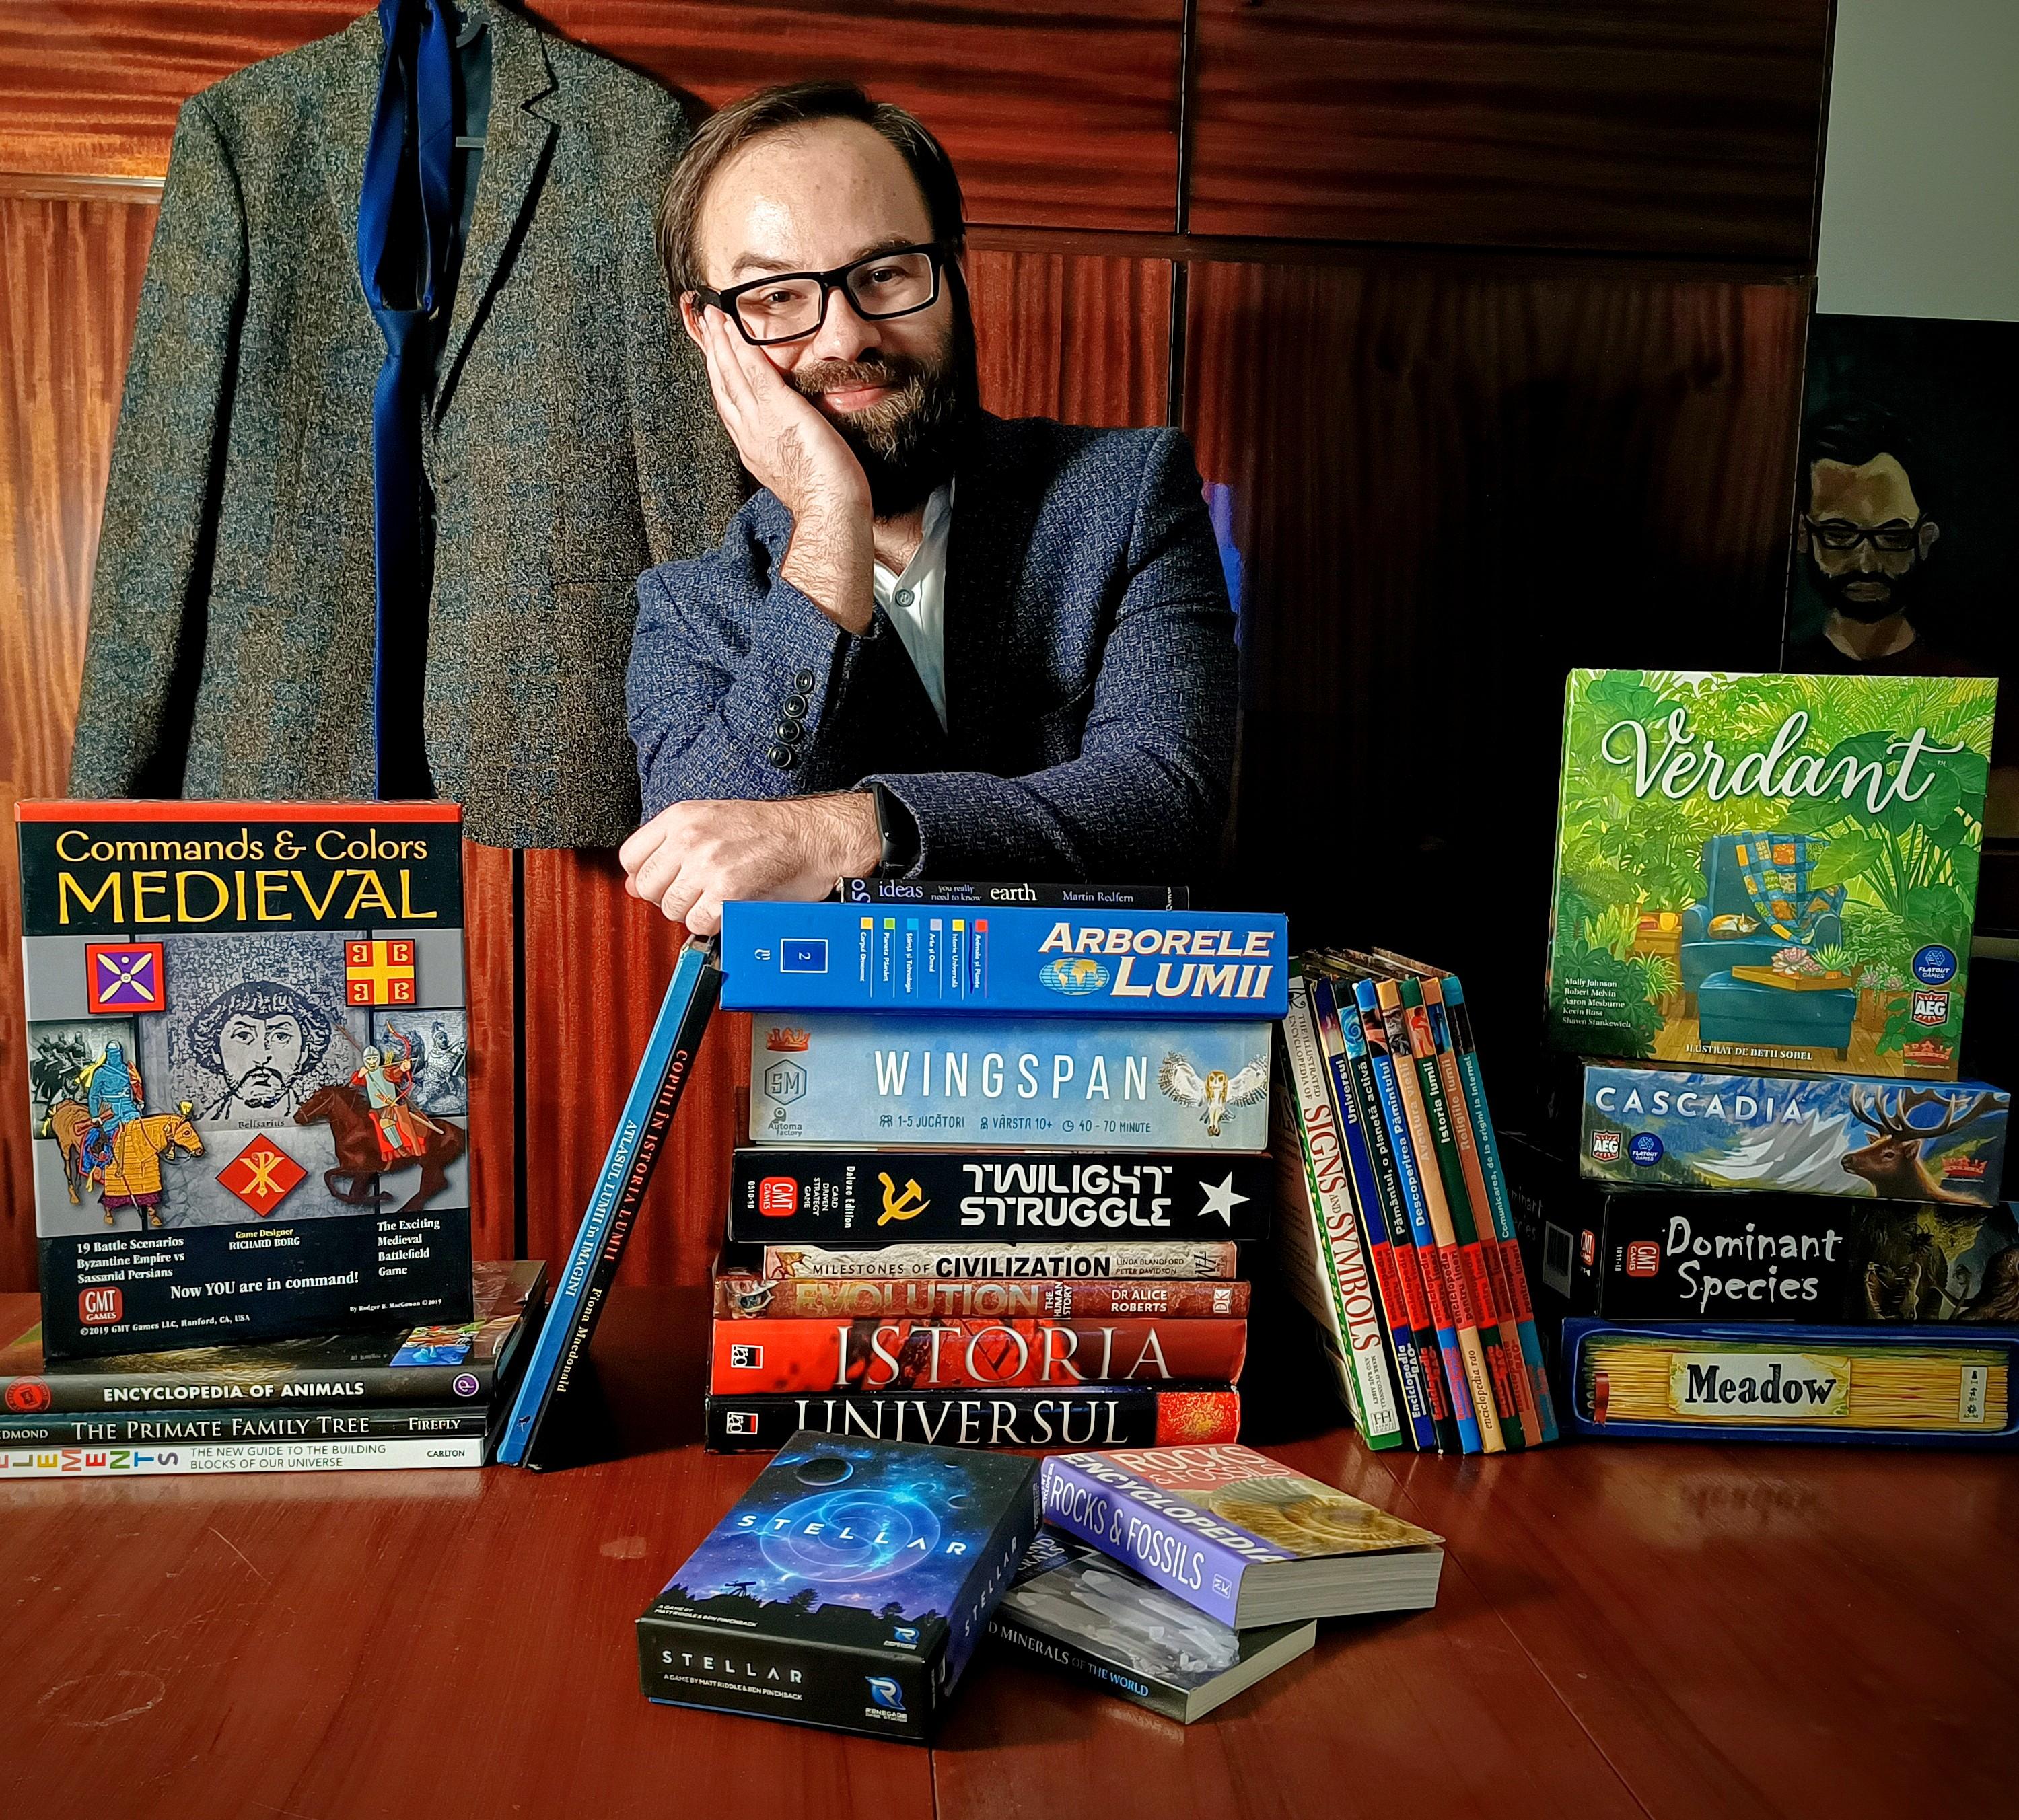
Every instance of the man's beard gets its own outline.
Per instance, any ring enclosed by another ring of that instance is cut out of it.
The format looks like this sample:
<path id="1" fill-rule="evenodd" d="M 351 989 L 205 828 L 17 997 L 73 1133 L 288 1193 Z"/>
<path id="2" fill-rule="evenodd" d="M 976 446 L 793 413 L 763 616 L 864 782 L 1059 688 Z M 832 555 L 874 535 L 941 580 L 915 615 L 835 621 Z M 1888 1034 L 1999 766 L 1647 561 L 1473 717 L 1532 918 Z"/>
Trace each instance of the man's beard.
<path id="1" fill-rule="evenodd" d="M 1831 576 L 1811 562 L 1811 573 L 1817 589 L 1832 609 L 1846 618 L 1862 624 L 1873 624 L 1898 614 L 1911 618 L 1917 594 L 1919 563 L 1898 575 L 1854 572 Z M 1876 598 L 1860 599 L 1847 592 L 1853 584 L 1876 580 L 1883 584 L 1886 592 Z"/>
<path id="2" fill-rule="evenodd" d="M 947 348 L 936 361 L 882 349 L 866 349 L 857 360 L 816 361 L 791 374 L 796 387 L 810 397 L 853 384 L 893 387 L 891 396 L 867 408 L 853 412 L 825 413 L 865 470 L 875 518 L 886 519 L 916 509 L 951 476 L 958 432 L 979 401 L 972 327 L 957 300 Z"/>
<path id="3" fill-rule="evenodd" d="M 260 1065 L 252 1069 L 230 1084 L 232 1095 L 243 1106 L 263 1110 L 280 1103 L 288 1094 L 288 1082 L 277 1069 Z"/>

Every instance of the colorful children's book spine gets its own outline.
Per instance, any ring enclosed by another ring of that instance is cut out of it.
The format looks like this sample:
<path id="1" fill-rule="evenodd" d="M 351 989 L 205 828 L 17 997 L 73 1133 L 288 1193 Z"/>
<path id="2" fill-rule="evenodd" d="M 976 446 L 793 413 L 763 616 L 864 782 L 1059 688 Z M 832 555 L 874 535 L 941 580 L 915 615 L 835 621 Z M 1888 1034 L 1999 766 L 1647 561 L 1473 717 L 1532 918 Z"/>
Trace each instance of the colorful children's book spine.
<path id="1" fill-rule="evenodd" d="M 16 1449 L 0 1446 L 0 1484 L 17 1479 L 352 1471 L 481 1467 L 487 1442 L 481 1435 L 342 1440 L 288 1441 L 143 1447 L 69 1446 Z"/>
<path id="2" fill-rule="evenodd" d="M 1388 1231 L 1389 1250 L 1414 1337 L 1439 1451 L 1453 1453 L 1481 1451 L 1456 1336 L 1434 1268 L 1427 1279 L 1413 1235 L 1409 1211 L 1353 982 L 1342 975 L 1331 986 L 1347 1073 L 1375 1177 L 1378 1208 Z"/>
<path id="3" fill-rule="evenodd" d="M 1526 1446 L 1530 1435 L 1522 1420 L 1527 1380 L 1511 1332 L 1502 1336 L 1500 1312 L 1480 1238 L 1419 981 L 1407 976 L 1396 985 L 1417 1069 L 1441 1182 L 1493 1386 L 1503 1437 L 1510 1451 Z"/>
<path id="4" fill-rule="evenodd" d="M 1409 1437 L 1417 1448 L 1432 1452 L 1437 1446 L 1437 1418 L 1444 1402 L 1441 1395 L 1434 1400 L 1424 1378 L 1422 1360 L 1389 1237 L 1362 1119 L 1347 1062 L 1340 1020 L 1330 982 L 1315 973 L 1308 981 L 1313 1013 L 1328 1073 L 1332 1100 L 1347 1160 L 1359 1238 L 1379 1297 L 1381 1317 L 1408 1424 Z"/>
<path id="5" fill-rule="evenodd" d="M 1359 1391 L 1348 1357 L 1351 1349 L 1342 1325 L 1338 1300 L 1324 1257 L 1323 1221 L 1315 1183 L 1304 1149 L 1302 1123 L 1281 1025 L 1275 1038 L 1278 1050 L 1270 1087 L 1272 1159 L 1277 1177 L 1277 1197 L 1270 1237 L 1278 1275 L 1292 1297 L 1316 1324 L 1320 1351 L 1332 1374 L 1335 1394 L 1350 1412 L 1357 1409 Z"/>
<path id="6" fill-rule="evenodd" d="M 1463 987 L 1456 975 L 1445 975 L 1439 983 L 1463 1092 L 1461 1096 L 1481 1167 L 1500 1266 L 1495 1284 L 1505 1286 L 1507 1307 L 1511 1309 L 1524 1365 L 1532 1391 L 1542 1441 L 1557 1440 L 1560 1429 L 1513 1217 L 1513 1210 Z"/>
<path id="7" fill-rule="evenodd" d="M 556 1401 L 565 1395 L 585 1365 L 589 1342 L 625 1246 L 632 1223 L 665 1143 L 715 1001 L 720 979 L 709 943 L 691 940 L 681 952 L 567 1261 L 554 1289 L 550 1308 L 527 1366 L 497 1452 L 499 1463 L 537 1467 L 542 1431 Z"/>
<path id="8" fill-rule="evenodd" d="M 1444 1197 L 1431 1130 L 1400 999 L 1391 982 L 1357 981 L 1355 997 L 1379 1024 L 1391 1078 L 1383 1089 L 1383 1113 L 1388 1119 L 1397 1160 L 1423 1213 L 1421 1226 L 1412 1207 L 1412 1231 L 1427 1279 L 1434 1268 L 1453 1322 L 1469 1395 L 1484 1452 L 1495 1454 L 1507 1449 L 1473 1299 L 1460 1261 L 1449 1208 Z"/>
<path id="9" fill-rule="evenodd" d="M 1058 909 L 1005 905 L 965 913 L 955 907 L 738 901 L 724 906 L 722 939 L 725 1007 L 760 1011 L 982 1012 L 1007 1015 L 1211 1019 L 1281 1018 L 1286 1008 L 1287 922 L 1281 915 Z"/>
<path id="10" fill-rule="evenodd" d="M 1307 981 L 1293 969 L 1290 986 L 1292 1011 L 1282 1025 L 1306 1160 L 1311 1173 L 1321 1224 L 1317 1260 L 1336 1303 L 1354 1385 L 1354 1415 L 1370 1448 L 1397 1446 L 1402 1439 L 1401 1417 L 1394 1395 L 1376 1286 L 1362 1248 L 1343 1144 L 1328 1089 L 1327 1069 L 1310 1000 Z"/>

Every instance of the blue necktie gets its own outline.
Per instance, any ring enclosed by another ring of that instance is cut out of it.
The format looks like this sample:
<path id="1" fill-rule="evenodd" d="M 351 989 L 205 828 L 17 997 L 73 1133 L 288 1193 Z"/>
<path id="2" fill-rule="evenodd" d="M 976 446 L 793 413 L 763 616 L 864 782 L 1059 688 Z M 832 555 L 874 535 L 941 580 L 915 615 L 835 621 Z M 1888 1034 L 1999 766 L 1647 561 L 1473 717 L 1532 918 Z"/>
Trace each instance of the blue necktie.
<path id="1" fill-rule="evenodd" d="M 443 0 L 379 0 L 386 52 L 364 165 L 358 217 L 357 259 L 366 295 L 387 346 L 373 403 L 374 547 L 376 584 L 372 695 L 375 794 L 426 775 L 419 710 L 429 588 L 424 523 L 422 426 L 433 360 L 433 316 L 446 292 L 451 229 L 450 174 L 455 139 L 452 39 Z"/>

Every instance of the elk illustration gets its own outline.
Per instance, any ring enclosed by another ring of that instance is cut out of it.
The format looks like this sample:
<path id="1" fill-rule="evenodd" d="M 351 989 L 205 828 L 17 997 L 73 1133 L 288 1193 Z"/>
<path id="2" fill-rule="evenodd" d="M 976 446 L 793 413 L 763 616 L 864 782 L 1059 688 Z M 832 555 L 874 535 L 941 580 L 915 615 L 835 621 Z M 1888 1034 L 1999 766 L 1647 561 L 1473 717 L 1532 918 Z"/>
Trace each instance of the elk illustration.
<path id="1" fill-rule="evenodd" d="M 2008 1096 L 1988 1092 L 1975 1095 L 1966 1107 L 1949 1096 L 1930 1089 L 1902 1090 L 1890 1107 L 1883 1091 L 1873 1098 L 1854 1086 L 1849 1095 L 1854 1116 L 1875 1134 L 1869 1142 L 1841 1158 L 1843 1170 L 1870 1181 L 1879 1198 L 1981 1206 L 1981 1199 L 1948 1190 L 1937 1181 L 1923 1159 L 1924 1145 L 1958 1131 L 1995 1110 L 2003 1112 L 2009 1103 Z M 1919 1107 L 1939 1104 L 1944 1109 L 1940 1122 L 1931 1125 L 1912 1123 L 1911 1114 Z"/>

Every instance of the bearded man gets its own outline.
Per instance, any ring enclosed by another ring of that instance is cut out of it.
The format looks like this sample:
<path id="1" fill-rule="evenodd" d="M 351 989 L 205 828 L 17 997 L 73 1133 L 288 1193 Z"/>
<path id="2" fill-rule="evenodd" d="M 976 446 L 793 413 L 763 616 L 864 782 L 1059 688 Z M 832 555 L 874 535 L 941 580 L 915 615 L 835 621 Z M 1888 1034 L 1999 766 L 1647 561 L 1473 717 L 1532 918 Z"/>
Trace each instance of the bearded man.
<path id="1" fill-rule="evenodd" d="M 714 552 L 643 575 L 627 698 L 647 820 L 622 849 L 629 889 L 699 933 L 712 932 L 728 898 L 824 896 L 846 875 L 1182 882 L 1211 863 L 1226 815 L 1234 738 L 1234 620 L 1193 458 L 1177 430 L 1090 430 L 1038 418 L 1006 422 L 981 410 L 959 183 L 943 150 L 914 117 L 839 83 L 766 90 L 716 114 L 695 136 L 668 187 L 658 221 L 661 255 L 687 331 L 704 353 L 716 407 L 757 489 Z"/>

